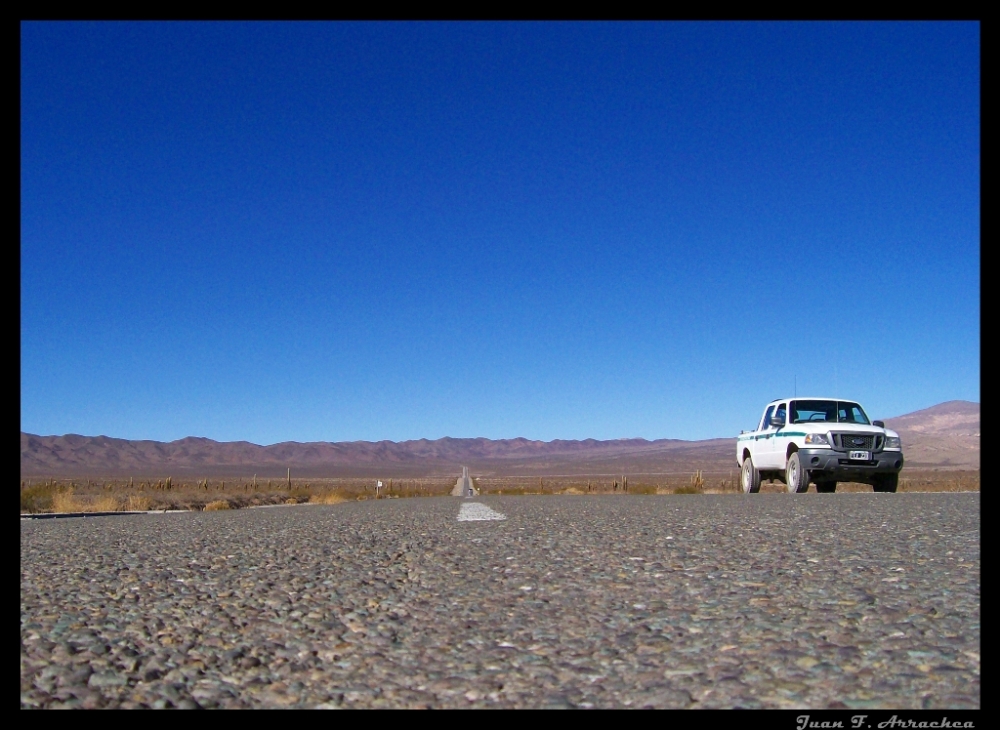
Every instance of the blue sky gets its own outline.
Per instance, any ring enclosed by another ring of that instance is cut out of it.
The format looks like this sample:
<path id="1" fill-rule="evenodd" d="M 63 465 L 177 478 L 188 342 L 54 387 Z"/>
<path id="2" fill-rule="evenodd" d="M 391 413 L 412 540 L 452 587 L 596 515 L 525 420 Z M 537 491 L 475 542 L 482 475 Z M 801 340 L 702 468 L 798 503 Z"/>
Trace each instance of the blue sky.
<path id="1" fill-rule="evenodd" d="M 794 392 L 859 399 L 874 418 L 898 415 L 953 399 L 980 400 L 980 37 L 978 23 L 42 23 L 21 25 L 21 429 L 30 432 L 171 440 L 191 435 L 258 443 L 463 437 L 695 439 L 730 436 L 754 424 L 765 401 Z"/>

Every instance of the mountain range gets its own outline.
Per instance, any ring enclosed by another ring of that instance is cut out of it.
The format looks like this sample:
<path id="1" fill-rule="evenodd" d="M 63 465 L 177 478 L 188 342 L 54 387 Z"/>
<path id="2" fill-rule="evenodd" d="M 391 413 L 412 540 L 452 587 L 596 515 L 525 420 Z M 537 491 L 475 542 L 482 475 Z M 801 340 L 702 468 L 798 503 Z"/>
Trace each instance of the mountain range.
<path id="1" fill-rule="evenodd" d="M 396 476 L 411 477 L 454 474 L 463 464 L 479 475 L 574 475 L 683 473 L 698 469 L 723 472 L 735 469 L 735 437 L 690 441 L 672 439 L 556 440 L 547 442 L 527 439 L 443 438 L 434 440 L 283 443 L 265 446 L 244 442 L 218 442 L 207 438 L 189 437 L 170 442 L 76 435 L 42 436 L 21 432 L 21 477 L 60 476 L 114 477 L 171 475 L 177 477 L 241 476 L 284 477 L 288 468 L 298 477 Z M 979 469 L 980 459 L 980 404 L 966 401 L 951 401 L 885 421 L 887 426 L 901 433 L 907 463 L 910 467 Z"/>

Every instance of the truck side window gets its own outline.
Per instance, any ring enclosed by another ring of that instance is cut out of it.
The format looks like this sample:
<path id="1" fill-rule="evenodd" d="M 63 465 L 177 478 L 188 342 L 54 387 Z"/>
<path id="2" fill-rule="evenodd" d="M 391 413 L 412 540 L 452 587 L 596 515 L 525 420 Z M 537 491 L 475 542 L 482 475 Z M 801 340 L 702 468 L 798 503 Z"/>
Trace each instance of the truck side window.
<path id="1" fill-rule="evenodd" d="M 777 406 L 777 410 L 774 416 L 784 420 L 787 424 L 786 411 L 786 403 L 782 403 Z"/>
<path id="2" fill-rule="evenodd" d="M 770 420 L 774 410 L 774 406 L 769 406 L 766 411 L 758 430 L 763 430 L 770 427 Z"/>

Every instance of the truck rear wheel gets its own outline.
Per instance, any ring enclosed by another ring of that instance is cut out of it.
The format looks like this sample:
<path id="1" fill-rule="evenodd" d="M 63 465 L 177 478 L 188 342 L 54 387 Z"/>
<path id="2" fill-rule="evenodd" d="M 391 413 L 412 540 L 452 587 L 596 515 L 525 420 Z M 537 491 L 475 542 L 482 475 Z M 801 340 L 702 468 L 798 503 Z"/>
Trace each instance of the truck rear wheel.
<path id="1" fill-rule="evenodd" d="M 788 493 L 802 493 L 807 491 L 809 483 L 809 473 L 802 467 L 799 455 L 796 451 L 789 456 L 786 468 L 786 485 Z"/>
<path id="2" fill-rule="evenodd" d="M 751 456 L 747 456 L 744 460 L 741 473 L 741 484 L 743 492 L 748 494 L 753 493 L 759 493 L 761 482 L 760 472 L 753 464 Z"/>

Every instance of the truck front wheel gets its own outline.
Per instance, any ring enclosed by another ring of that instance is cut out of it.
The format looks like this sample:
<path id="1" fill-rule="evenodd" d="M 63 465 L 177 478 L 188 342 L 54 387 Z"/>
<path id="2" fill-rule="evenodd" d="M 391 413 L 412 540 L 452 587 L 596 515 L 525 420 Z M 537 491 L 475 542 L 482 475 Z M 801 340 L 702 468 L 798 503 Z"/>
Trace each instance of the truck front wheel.
<path id="1" fill-rule="evenodd" d="M 877 492 L 893 493 L 897 492 L 899 475 L 896 473 L 894 474 L 887 474 L 878 476 L 873 485 L 873 490 Z"/>
<path id="2" fill-rule="evenodd" d="M 786 470 L 786 484 L 788 493 L 802 493 L 807 491 L 809 483 L 809 473 L 802 467 L 798 452 L 796 452 L 791 454 L 788 460 Z"/>
<path id="3" fill-rule="evenodd" d="M 747 456 L 743 462 L 741 476 L 741 484 L 743 492 L 748 494 L 753 493 L 759 493 L 761 482 L 760 472 L 753 464 L 751 456 Z"/>

